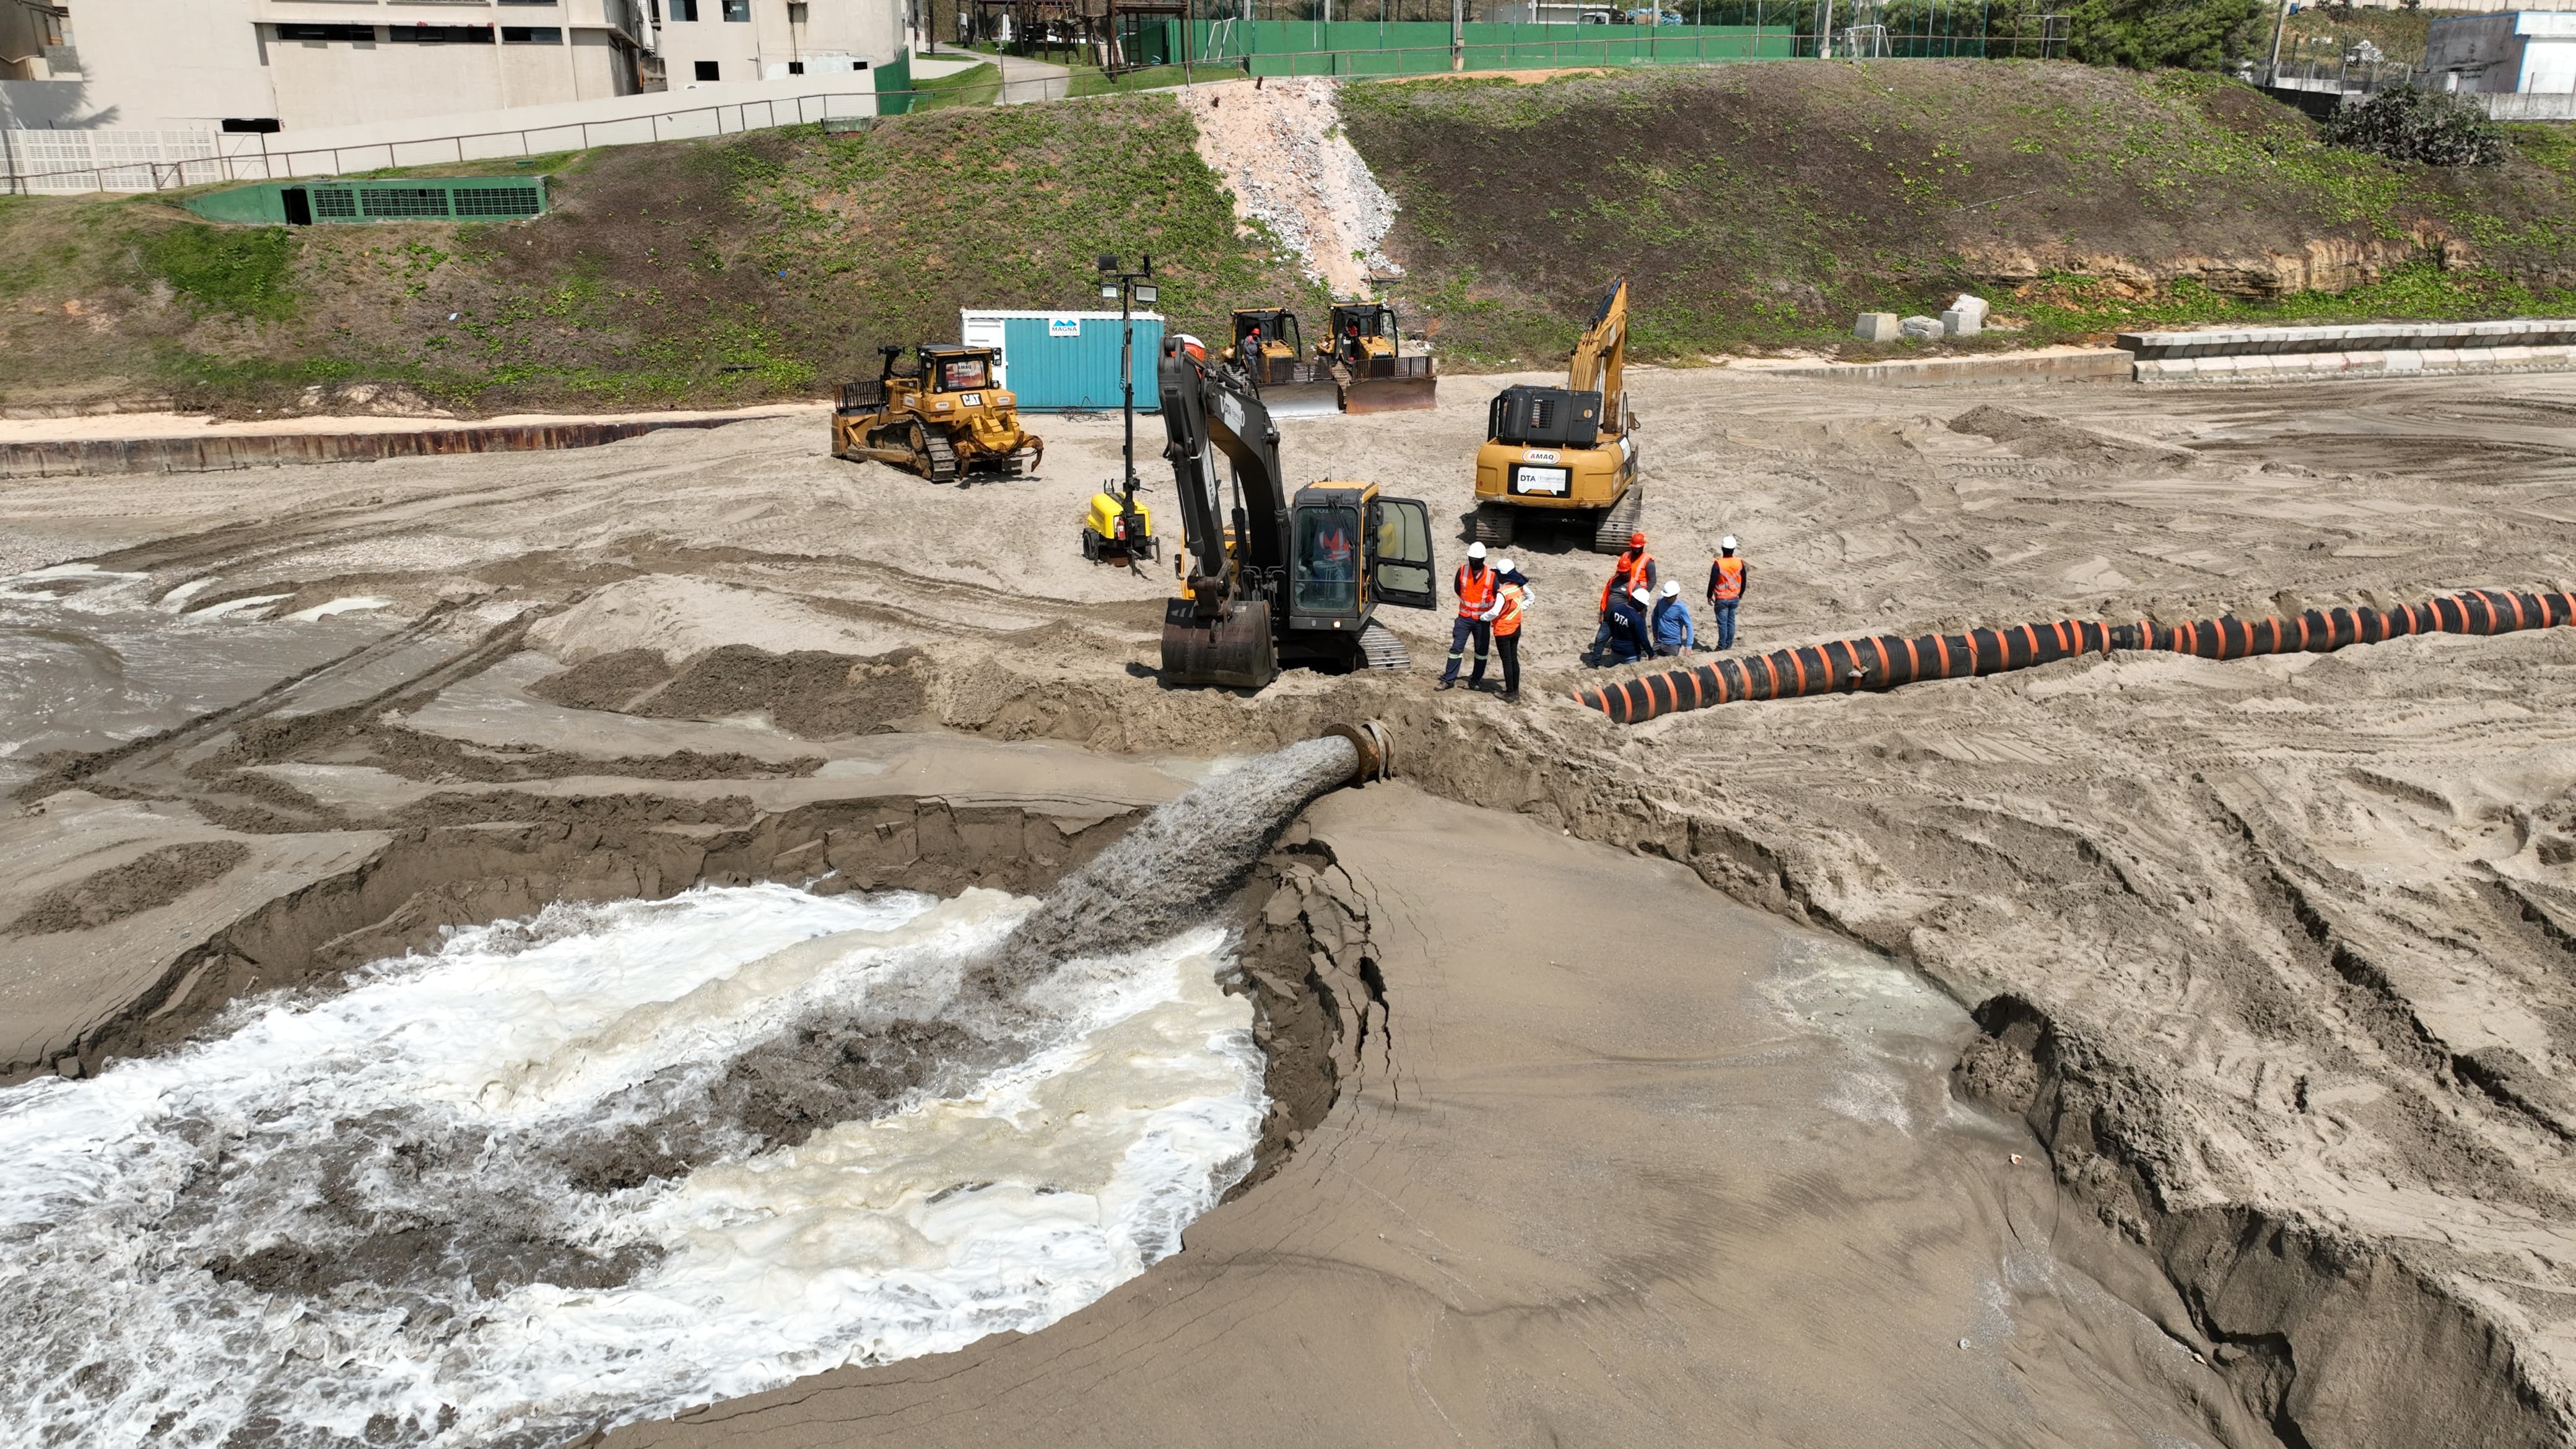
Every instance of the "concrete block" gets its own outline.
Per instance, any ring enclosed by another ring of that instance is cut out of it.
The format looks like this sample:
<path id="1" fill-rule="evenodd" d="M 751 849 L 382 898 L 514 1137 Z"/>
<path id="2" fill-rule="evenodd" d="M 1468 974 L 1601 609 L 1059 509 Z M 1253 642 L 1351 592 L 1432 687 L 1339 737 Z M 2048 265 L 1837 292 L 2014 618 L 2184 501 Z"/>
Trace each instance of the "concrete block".
<path id="1" fill-rule="evenodd" d="M 1989 310 L 1985 300 L 1969 294 L 1960 294 L 1940 316 L 1946 334 L 1954 336 L 1980 336 Z"/>
<path id="2" fill-rule="evenodd" d="M 2423 364 L 2423 355 L 2420 350 L 2408 349 L 2390 349 L 2384 353 L 2386 371 L 2420 371 Z"/>
<path id="3" fill-rule="evenodd" d="M 1897 314 L 1879 312 L 1859 313 L 1853 335 L 1861 340 L 1873 342 L 1890 342 L 1900 338 L 1900 323 Z"/>
<path id="4" fill-rule="evenodd" d="M 1920 315 L 1904 318 L 1900 324 L 1900 333 L 1905 339 L 1927 339 L 1941 337 L 1944 333 L 1943 324 L 1937 319 Z"/>

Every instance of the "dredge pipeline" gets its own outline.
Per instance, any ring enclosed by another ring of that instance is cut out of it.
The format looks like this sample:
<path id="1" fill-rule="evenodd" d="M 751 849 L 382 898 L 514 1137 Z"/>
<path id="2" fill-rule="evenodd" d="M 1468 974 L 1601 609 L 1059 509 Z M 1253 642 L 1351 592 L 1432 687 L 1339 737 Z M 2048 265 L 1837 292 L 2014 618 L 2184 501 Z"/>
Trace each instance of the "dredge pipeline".
<path id="1" fill-rule="evenodd" d="M 2384 611 L 2366 606 L 2307 611 L 2295 616 L 2248 620 L 2230 616 L 2171 625 L 2069 620 L 1910 638 L 1888 635 L 1839 640 L 1635 678 L 1573 695 L 1578 702 L 1621 723 L 1639 723 L 1662 715 L 1733 702 L 1893 688 L 1924 680 L 1977 677 L 2111 651 L 2164 651 L 2215 659 L 2298 652 L 2326 652 L 2426 633 L 2493 635 L 2576 623 L 2576 592 L 2523 593 L 2495 590 L 2470 590 Z"/>

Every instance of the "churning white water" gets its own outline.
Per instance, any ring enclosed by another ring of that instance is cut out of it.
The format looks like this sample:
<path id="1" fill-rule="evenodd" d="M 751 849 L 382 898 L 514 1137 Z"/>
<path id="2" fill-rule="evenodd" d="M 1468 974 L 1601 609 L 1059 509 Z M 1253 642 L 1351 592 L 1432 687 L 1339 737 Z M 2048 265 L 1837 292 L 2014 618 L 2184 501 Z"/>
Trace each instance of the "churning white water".
<path id="1" fill-rule="evenodd" d="M 1035 903 L 998 894 L 818 898 L 783 886 L 699 889 L 663 902 L 554 907 L 529 921 L 456 931 L 439 951 L 371 966 L 327 1000 L 275 999 L 238 1008 L 221 1036 L 81 1082 L 40 1080 L 0 1095 L 0 1311 L 14 1346 L 0 1361 L 0 1439 L 52 1446 L 383 1443 L 526 1444 L 775 1385 L 806 1372 L 953 1349 L 996 1330 L 1042 1328 L 1178 1249 L 1181 1230 L 1248 1169 L 1265 1104 L 1248 1000 L 1222 991 L 1228 940 L 1206 927 L 1119 957 L 1072 962 L 1032 985 L 1011 1051 L 952 1059 L 883 1097 L 883 1109 L 781 1141 L 718 1119 L 727 1072 L 805 1022 L 935 1024 L 954 1009 L 968 961 L 1007 937 Z M 619 1174 L 594 1159 L 634 1153 L 677 1169 Z"/>

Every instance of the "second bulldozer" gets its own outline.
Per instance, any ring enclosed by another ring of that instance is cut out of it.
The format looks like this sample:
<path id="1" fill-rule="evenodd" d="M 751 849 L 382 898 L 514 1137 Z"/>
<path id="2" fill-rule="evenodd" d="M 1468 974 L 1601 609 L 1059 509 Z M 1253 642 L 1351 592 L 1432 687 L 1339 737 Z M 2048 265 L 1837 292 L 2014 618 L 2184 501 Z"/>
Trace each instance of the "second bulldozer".
<path id="1" fill-rule="evenodd" d="M 1043 440 L 1021 428 L 1014 394 L 997 387 L 1000 356 L 996 348 L 926 342 L 911 349 L 916 356 L 910 368 L 902 366 L 903 345 L 881 346 L 882 366 L 877 380 L 844 384 L 833 419 L 833 454 L 843 459 L 879 461 L 910 469 L 935 482 L 963 481 L 976 473 L 1024 476 L 1035 471 L 1043 453 Z"/>
<path id="2" fill-rule="evenodd" d="M 1435 362 L 1425 349 L 1406 350 L 1393 308 L 1382 302 L 1356 301 L 1331 306 L 1331 336 L 1316 348 L 1339 387 L 1341 410 L 1355 415 L 1435 407 L 1437 379 Z"/>

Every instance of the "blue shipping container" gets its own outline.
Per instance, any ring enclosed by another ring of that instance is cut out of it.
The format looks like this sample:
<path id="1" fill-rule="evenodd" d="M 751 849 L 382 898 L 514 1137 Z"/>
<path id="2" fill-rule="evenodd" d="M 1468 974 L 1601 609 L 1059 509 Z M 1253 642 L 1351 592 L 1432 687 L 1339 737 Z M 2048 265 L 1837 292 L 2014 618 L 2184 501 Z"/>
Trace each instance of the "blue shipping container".
<path id="1" fill-rule="evenodd" d="M 1031 411 L 1116 410 L 1122 406 L 1121 369 L 1122 325 L 1117 313 L 962 310 L 960 339 L 970 345 L 993 345 L 1002 348 L 1001 385 L 1016 395 L 1020 408 Z M 1165 322 L 1159 314 L 1137 313 L 1133 318 L 1136 402 L 1139 412 L 1158 411 L 1159 397 L 1155 371 Z"/>

